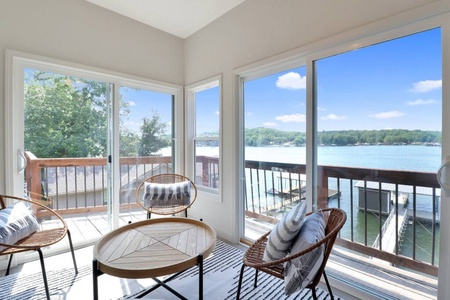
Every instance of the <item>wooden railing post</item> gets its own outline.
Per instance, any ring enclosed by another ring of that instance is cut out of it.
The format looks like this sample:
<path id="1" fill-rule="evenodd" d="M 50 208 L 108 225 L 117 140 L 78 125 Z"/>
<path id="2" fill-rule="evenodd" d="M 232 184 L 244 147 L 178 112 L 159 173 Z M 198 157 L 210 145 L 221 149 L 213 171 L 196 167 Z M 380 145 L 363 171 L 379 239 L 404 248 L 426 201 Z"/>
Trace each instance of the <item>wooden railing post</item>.
<path id="1" fill-rule="evenodd" d="M 323 167 L 322 166 L 318 166 L 317 171 L 318 169 L 317 176 L 317 182 L 318 188 L 317 190 L 318 202 L 317 204 L 319 209 L 327 208 L 328 206 L 328 176 Z"/>
<path id="2" fill-rule="evenodd" d="M 36 194 L 41 194 L 41 171 L 39 166 L 37 162 L 37 159 L 33 153 L 27 151 L 25 154 L 27 161 L 26 174 L 25 174 L 27 185 L 27 190 L 32 192 Z"/>
<path id="3" fill-rule="evenodd" d="M 209 180 L 210 176 L 208 166 L 209 168 L 208 163 L 206 157 L 203 156 L 201 160 L 202 166 L 202 184 L 205 186 L 209 187 Z"/>

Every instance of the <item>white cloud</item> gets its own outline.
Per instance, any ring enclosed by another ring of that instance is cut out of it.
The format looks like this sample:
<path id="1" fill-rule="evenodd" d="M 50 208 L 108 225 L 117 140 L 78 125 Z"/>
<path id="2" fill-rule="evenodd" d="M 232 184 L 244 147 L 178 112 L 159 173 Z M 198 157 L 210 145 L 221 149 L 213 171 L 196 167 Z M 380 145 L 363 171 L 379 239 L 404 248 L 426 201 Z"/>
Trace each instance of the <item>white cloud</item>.
<path id="1" fill-rule="evenodd" d="M 387 111 L 389 112 L 385 112 L 369 115 L 369 117 L 381 119 L 396 118 L 401 117 L 407 114 L 397 111 Z"/>
<path id="2" fill-rule="evenodd" d="M 413 84 L 413 89 L 412 87 L 411 91 L 417 93 L 422 93 L 427 92 L 432 90 L 437 89 L 442 87 L 442 80 L 423 80 L 425 81 L 420 81 Z"/>
<path id="3" fill-rule="evenodd" d="M 273 122 L 264 122 L 263 125 L 267 127 L 277 127 L 278 125 L 277 123 Z"/>
<path id="4" fill-rule="evenodd" d="M 283 89 L 293 90 L 304 89 L 306 88 L 306 76 L 303 76 L 303 77 L 299 74 L 295 72 L 290 72 L 283 75 L 279 76 L 276 82 L 276 86 Z"/>
<path id="5" fill-rule="evenodd" d="M 306 116 L 303 114 L 292 114 L 290 115 L 285 115 L 277 116 L 275 119 L 284 123 L 289 123 L 294 122 L 298 123 L 299 122 L 305 122 L 306 120 Z"/>
<path id="6" fill-rule="evenodd" d="M 321 107 L 317 107 L 317 110 L 320 111 L 325 111 L 326 109 Z"/>
<path id="7" fill-rule="evenodd" d="M 137 104 L 133 101 L 130 101 L 128 102 L 129 106 L 134 106 Z"/>
<path id="8" fill-rule="evenodd" d="M 253 116 L 253 112 L 249 112 L 248 111 L 247 116 Z"/>
<path id="9" fill-rule="evenodd" d="M 220 115 L 220 112 L 219 111 L 215 111 L 216 116 L 217 115 Z"/>
<path id="10" fill-rule="evenodd" d="M 412 106 L 421 105 L 426 105 L 435 103 L 437 102 L 433 99 L 424 100 L 422 99 L 418 99 L 413 101 L 408 101 L 407 104 Z"/>
<path id="11" fill-rule="evenodd" d="M 328 114 L 328 115 L 321 118 L 323 120 L 342 120 L 347 118 L 347 116 L 340 116 L 333 114 Z"/>

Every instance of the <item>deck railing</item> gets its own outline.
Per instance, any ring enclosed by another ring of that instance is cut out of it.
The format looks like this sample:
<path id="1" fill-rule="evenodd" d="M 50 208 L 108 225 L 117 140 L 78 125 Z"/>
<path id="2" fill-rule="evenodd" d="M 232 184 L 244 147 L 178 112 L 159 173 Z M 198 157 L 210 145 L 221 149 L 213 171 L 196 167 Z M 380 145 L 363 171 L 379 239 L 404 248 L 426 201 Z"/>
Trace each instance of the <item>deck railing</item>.
<path id="1" fill-rule="evenodd" d="M 404 267 L 437 277 L 438 266 L 439 232 L 439 206 L 440 192 L 435 173 L 369 169 L 332 166 L 318 166 L 318 207 L 341 207 L 348 213 L 348 219 L 336 244 L 370 257 L 382 259 L 393 265 Z M 74 214 L 106 210 L 105 195 L 107 188 L 106 158 L 39 159 L 27 152 L 28 164 L 26 170 L 27 188 L 36 193 L 44 192 L 53 198 L 53 208 L 62 214 Z M 255 161 L 246 161 L 246 195 L 245 210 L 247 216 L 264 221 L 274 223 L 291 207 L 305 196 L 306 165 Z M 171 171 L 171 157 L 136 157 L 138 158 L 120 158 L 121 180 L 121 206 L 127 208 L 136 206 L 134 191 L 136 186 L 145 178 L 154 174 Z M 211 178 L 217 178 L 218 158 L 204 157 L 202 161 L 202 174 L 198 178 L 205 186 L 211 186 Z M 383 238 L 388 234 L 395 235 L 396 242 L 392 250 L 386 251 Z M 404 192 L 408 194 L 410 201 L 405 209 L 398 199 Z M 407 216 L 408 232 L 402 233 L 399 229 L 402 225 L 401 220 L 403 215 Z M 386 230 L 388 215 L 394 211 L 391 221 L 395 229 L 390 233 Z M 423 255 L 423 251 L 430 255 Z"/>

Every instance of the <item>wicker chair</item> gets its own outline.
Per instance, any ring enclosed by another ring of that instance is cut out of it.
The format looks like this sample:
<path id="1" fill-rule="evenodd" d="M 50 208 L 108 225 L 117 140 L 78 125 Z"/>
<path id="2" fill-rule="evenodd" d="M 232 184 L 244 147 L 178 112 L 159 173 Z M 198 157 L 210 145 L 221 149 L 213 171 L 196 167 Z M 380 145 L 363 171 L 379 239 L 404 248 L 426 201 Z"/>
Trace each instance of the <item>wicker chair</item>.
<path id="1" fill-rule="evenodd" d="M 168 173 L 151 176 L 141 183 L 136 190 L 136 200 L 143 209 L 147 211 L 147 218 L 150 219 L 152 213 L 160 215 L 173 215 L 184 211 L 187 218 L 187 209 L 193 204 L 196 199 L 197 195 L 197 189 L 195 184 L 188 178 L 182 175 L 178 174 Z M 144 199 L 147 192 L 146 187 L 148 183 L 152 183 L 165 185 L 169 187 L 171 184 L 182 183 L 188 183 L 190 191 L 186 202 L 182 203 L 174 203 L 162 201 L 157 201 L 156 203 L 148 204 Z"/>
<path id="2" fill-rule="evenodd" d="M 7 208 L 7 200 L 14 202 L 21 201 L 31 203 L 35 210 L 40 210 L 45 217 L 57 220 L 59 224 L 45 229 L 40 225 L 38 230 L 13 244 L 0 243 L 0 246 L 7 247 L 2 251 L 0 251 L 0 256 L 10 255 L 9 261 L 5 275 L 9 275 L 13 254 L 33 250 L 38 252 L 41 266 L 46 295 L 47 299 L 50 299 L 50 295 L 48 285 L 42 249 L 58 242 L 64 238 L 67 234 L 71 251 L 75 272 L 78 275 L 78 271 L 70 232 L 63 218 L 51 208 L 47 207 L 42 199 L 47 197 L 41 196 L 37 197 L 33 196 L 28 199 L 21 198 L 13 196 L 0 195 L 0 210 Z"/>
<path id="3" fill-rule="evenodd" d="M 318 299 L 317 298 L 315 290 L 323 274 L 331 299 L 334 299 L 329 282 L 325 273 L 325 267 L 329 256 L 333 247 L 336 237 L 346 221 L 346 214 L 342 209 L 333 208 L 321 209 L 325 216 L 326 223 L 325 232 L 325 237 L 310 247 L 299 252 L 290 254 L 282 259 L 270 262 L 263 262 L 263 256 L 270 231 L 262 236 L 253 244 L 248 248 L 243 257 L 243 263 L 241 268 L 237 293 L 236 299 L 239 299 L 240 295 L 244 269 L 246 267 L 256 268 L 255 273 L 254 287 L 257 287 L 258 271 L 261 271 L 284 280 L 284 270 L 283 263 L 299 257 L 317 248 L 325 243 L 325 247 L 323 261 L 314 278 L 305 288 L 311 289 L 314 300 Z"/>

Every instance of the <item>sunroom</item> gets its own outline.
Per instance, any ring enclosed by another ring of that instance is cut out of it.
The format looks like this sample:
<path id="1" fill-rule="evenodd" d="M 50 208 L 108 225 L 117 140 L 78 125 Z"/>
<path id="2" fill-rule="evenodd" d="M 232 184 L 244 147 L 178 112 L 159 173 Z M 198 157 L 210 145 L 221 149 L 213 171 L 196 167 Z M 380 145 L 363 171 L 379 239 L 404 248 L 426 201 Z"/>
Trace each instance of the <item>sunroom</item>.
<path id="1" fill-rule="evenodd" d="M 346 211 L 348 219 L 336 244 L 336 256 L 372 266 L 387 266 L 414 280 L 424 280 L 437 287 L 430 297 L 445 299 L 450 293 L 449 245 L 448 196 L 441 190 L 436 174 L 444 158 L 450 154 L 448 88 L 443 84 L 449 76 L 450 1 L 321 1 L 272 1 L 246 0 L 194 33 L 182 37 L 157 29 L 98 5 L 100 1 L 71 0 L 63 2 L 2 1 L 0 15 L 0 46 L 4 54 L 0 62 L 4 75 L 0 85 L 4 123 L 0 141 L 0 193 L 20 195 L 24 189 L 49 196 L 52 200 L 48 205 L 63 215 L 70 225 L 80 221 L 87 225 L 74 241 L 77 249 L 93 244 L 103 234 L 144 213 L 136 206 L 135 188 L 144 178 L 157 173 L 176 172 L 192 178 L 198 187 L 197 201 L 188 211 L 189 218 L 202 219 L 215 229 L 219 238 L 230 243 L 249 244 L 270 228 L 297 202 L 305 198 L 309 211 L 325 207 L 340 207 Z M 359 288 L 349 271 L 339 272 L 339 264 L 330 260 L 330 277 L 333 287 L 354 298 L 375 298 L 393 289 L 384 286 Z M 34 259 L 35 255 L 23 255 L 16 264 Z M 49 249 L 48 253 L 68 250 L 63 246 Z M 8 261 L 0 259 L 0 269 L 4 269 Z M 398 288 L 393 295 L 407 292 Z M 55 117 L 66 117 L 56 122 Z"/>

